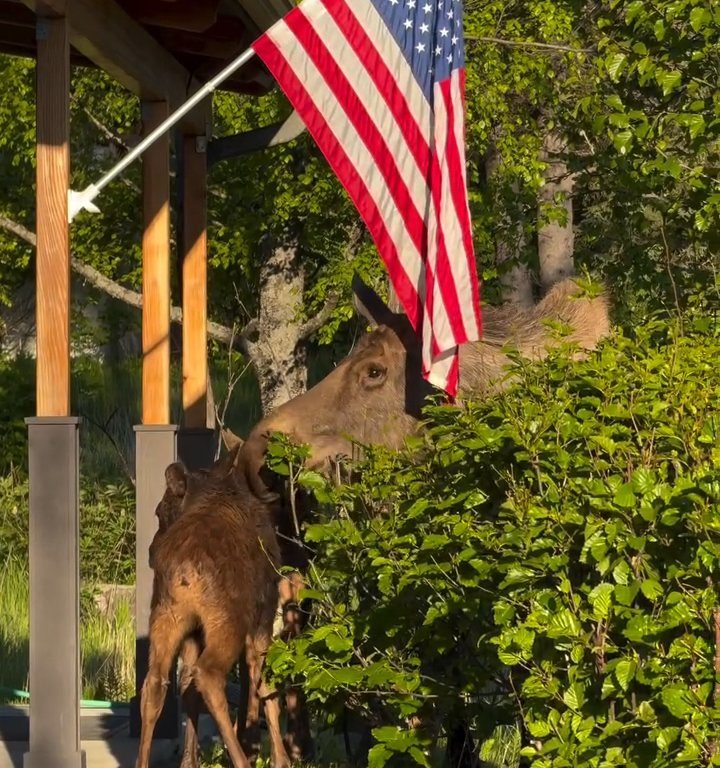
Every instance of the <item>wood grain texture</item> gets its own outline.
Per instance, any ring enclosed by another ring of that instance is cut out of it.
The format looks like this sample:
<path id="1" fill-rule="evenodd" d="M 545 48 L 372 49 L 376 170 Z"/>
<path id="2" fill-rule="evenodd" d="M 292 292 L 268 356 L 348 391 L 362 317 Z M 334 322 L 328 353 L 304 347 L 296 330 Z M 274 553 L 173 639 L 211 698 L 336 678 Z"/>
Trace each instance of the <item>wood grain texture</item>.
<path id="1" fill-rule="evenodd" d="M 183 400 L 184 426 L 194 428 L 206 427 L 207 391 L 207 170 L 206 153 L 197 151 L 196 136 L 185 136 L 183 141 L 184 161 L 184 182 L 183 303 Z"/>
<path id="2" fill-rule="evenodd" d="M 65 18 L 38 19 L 37 70 L 37 252 L 36 263 L 37 285 L 36 317 L 37 329 L 37 416 L 67 416 L 70 412 L 70 259 L 68 213 L 68 190 L 70 165 L 69 142 L 69 45 Z"/>
<path id="3" fill-rule="evenodd" d="M 173 109 L 179 107 L 198 86 L 188 72 L 156 39 L 113 0 L 73 0 L 67 4 L 68 32 L 72 47 L 145 101 L 169 101 Z M 21 0 L 25 5 L 33 10 L 44 8 L 49 13 L 62 13 L 67 0 Z M 183 118 L 181 122 L 187 129 L 199 133 L 205 130 L 201 115 L 194 111 Z"/>
<path id="4" fill-rule="evenodd" d="M 143 350 L 142 393 L 142 422 L 146 425 L 169 424 L 170 415 L 170 220 L 169 137 L 167 133 L 145 152 L 143 159 L 143 215 L 144 229 L 142 241 L 143 263 L 143 309 L 142 328 Z M 142 109 L 144 134 L 152 131 L 168 114 L 168 102 L 143 102 Z"/>

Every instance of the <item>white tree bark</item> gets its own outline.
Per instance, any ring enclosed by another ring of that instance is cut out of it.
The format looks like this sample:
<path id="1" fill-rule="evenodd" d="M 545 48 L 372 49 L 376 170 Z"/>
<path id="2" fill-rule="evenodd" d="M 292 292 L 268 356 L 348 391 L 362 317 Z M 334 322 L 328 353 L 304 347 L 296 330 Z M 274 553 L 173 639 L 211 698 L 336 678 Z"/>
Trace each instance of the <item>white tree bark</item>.
<path id="1" fill-rule="evenodd" d="M 501 273 L 501 283 L 503 287 L 503 297 L 504 301 L 524 307 L 530 307 L 534 304 L 532 275 L 528 266 L 521 262 L 521 255 L 525 245 L 525 237 L 521 222 L 517 224 L 516 235 L 513 241 L 509 242 L 496 234 L 496 243 L 495 247 L 496 261 L 500 270 L 506 262 L 514 261 L 513 267 Z M 485 170 L 488 183 L 493 184 L 493 178 L 498 172 L 502 163 L 502 159 L 496 146 L 491 144 L 486 155 Z"/>
<path id="2" fill-rule="evenodd" d="M 288 400 L 305 391 L 307 384 L 306 347 L 300 311 L 304 289 L 304 270 L 298 257 L 297 245 L 291 241 L 270 247 L 261 269 L 259 313 L 257 319 L 257 341 L 252 341 L 249 353 L 259 381 L 263 413 L 269 412 Z"/>
<path id="3" fill-rule="evenodd" d="M 574 179 L 565 162 L 566 144 L 562 137 L 551 131 L 545 137 L 540 159 L 548 164 L 544 173 L 545 183 L 540 192 L 539 201 L 538 253 L 540 268 L 540 280 L 543 293 L 547 292 L 556 283 L 574 274 L 574 258 L 573 204 L 572 199 Z M 554 220 L 546 223 L 547 210 L 558 206 L 564 207 L 564 221 Z"/>

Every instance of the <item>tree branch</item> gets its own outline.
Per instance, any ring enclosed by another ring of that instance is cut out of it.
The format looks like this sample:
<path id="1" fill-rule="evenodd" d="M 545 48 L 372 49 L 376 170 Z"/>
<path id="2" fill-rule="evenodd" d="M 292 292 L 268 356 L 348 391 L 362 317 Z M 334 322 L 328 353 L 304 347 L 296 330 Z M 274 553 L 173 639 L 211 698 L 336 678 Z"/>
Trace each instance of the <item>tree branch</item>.
<path id="1" fill-rule="evenodd" d="M 594 50 L 591 48 L 579 48 L 561 44 L 554 44 L 529 41 L 514 41 L 495 37 L 466 35 L 464 39 L 476 42 L 480 42 L 493 43 L 510 47 L 523 47 L 545 49 L 557 51 L 576 53 L 588 53 Z"/>
<path id="2" fill-rule="evenodd" d="M 126 151 L 130 149 L 126 142 L 97 118 L 86 106 L 82 106 L 82 110 L 84 113 L 97 129 L 109 142 Z"/>
<path id="3" fill-rule="evenodd" d="M 298 336 L 300 340 L 306 340 L 320 329 L 328 320 L 330 316 L 337 306 L 339 302 L 339 296 L 333 294 L 327 301 L 323 307 L 314 317 L 310 318 L 302 324 L 298 332 Z"/>
<path id="4" fill-rule="evenodd" d="M 71 256 L 71 266 L 74 271 L 94 287 L 109 296 L 124 303 L 137 308 L 142 308 L 142 294 L 127 288 L 115 281 L 105 276 L 95 268 L 81 261 L 76 256 Z M 207 322 L 207 332 L 209 337 L 224 344 L 232 344 L 238 347 L 243 353 L 247 354 L 249 349 L 249 335 L 253 332 L 255 320 L 251 320 L 239 333 L 233 333 L 233 329 L 212 321 Z M 12 233 L 32 246 L 36 247 L 36 234 L 20 224 L 0 214 L 0 227 Z M 182 308 L 172 306 L 170 312 L 171 321 L 178 324 L 182 324 L 183 316 Z"/>

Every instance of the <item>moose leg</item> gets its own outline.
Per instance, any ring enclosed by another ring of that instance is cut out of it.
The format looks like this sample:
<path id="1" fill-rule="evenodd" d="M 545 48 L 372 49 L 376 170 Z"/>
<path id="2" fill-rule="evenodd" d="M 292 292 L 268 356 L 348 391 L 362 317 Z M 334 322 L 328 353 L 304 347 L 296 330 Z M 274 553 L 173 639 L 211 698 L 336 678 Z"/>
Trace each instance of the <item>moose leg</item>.
<path id="1" fill-rule="evenodd" d="M 260 750 L 259 708 L 260 704 L 259 689 L 261 680 L 262 658 L 258 658 L 258 651 L 254 637 L 248 637 L 246 643 L 246 664 L 248 681 L 247 694 L 247 703 L 246 720 L 242 740 L 243 747 L 250 758 L 256 757 Z"/>
<path id="2" fill-rule="evenodd" d="M 153 732 L 164 703 L 173 662 L 185 630 L 170 610 L 162 606 L 153 610 L 150 619 L 149 639 L 150 643 L 148 672 L 144 682 L 141 697 L 141 734 L 136 768 L 148 768 Z"/>
<path id="3" fill-rule="evenodd" d="M 293 760 L 310 759 L 314 751 L 307 709 L 302 691 L 298 688 L 292 688 L 286 691 L 285 699 L 287 718 L 287 730 L 285 740 L 287 750 Z M 300 607 L 299 594 L 304 585 L 302 573 L 294 572 L 280 583 L 280 600 L 283 608 L 284 618 L 283 638 L 290 638 L 299 635 L 306 621 L 305 616 Z"/>
<path id="4" fill-rule="evenodd" d="M 193 670 L 201 651 L 200 640 L 198 636 L 191 636 L 185 640 L 181 649 L 182 670 L 180 677 L 180 689 L 187 718 L 186 725 L 183 755 L 180 768 L 198 768 L 198 721 L 201 702 L 201 698 L 193 681 Z"/>
<path id="5" fill-rule="evenodd" d="M 193 673 L 193 680 L 210 713 L 214 718 L 227 749 L 234 768 L 250 768 L 250 764 L 238 741 L 230 716 L 229 709 L 225 693 L 225 684 L 227 673 L 242 649 L 242 641 L 237 637 L 225 635 L 221 637 L 206 637 L 206 644 L 195 666 Z"/>
<path id="6" fill-rule="evenodd" d="M 266 719 L 270 738 L 272 754 L 272 762 L 273 768 L 287 768 L 291 763 L 283 741 L 280 725 L 280 705 L 278 695 L 276 691 L 271 691 L 262 680 L 259 689 L 259 694 L 263 701 Z"/>
<path id="7" fill-rule="evenodd" d="M 250 720 L 251 707 L 254 707 L 254 720 L 256 724 L 259 716 L 259 700 L 263 699 L 271 746 L 273 768 L 286 768 L 291 764 L 283 742 L 280 724 L 280 708 L 277 692 L 271 691 L 262 679 L 262 671 L 266 654 L 271 641 L 270 632 L 264 632 L 248 639 L 246 650 L 250 682 L 250 693 L 248 709 L 248 720 Z"/>

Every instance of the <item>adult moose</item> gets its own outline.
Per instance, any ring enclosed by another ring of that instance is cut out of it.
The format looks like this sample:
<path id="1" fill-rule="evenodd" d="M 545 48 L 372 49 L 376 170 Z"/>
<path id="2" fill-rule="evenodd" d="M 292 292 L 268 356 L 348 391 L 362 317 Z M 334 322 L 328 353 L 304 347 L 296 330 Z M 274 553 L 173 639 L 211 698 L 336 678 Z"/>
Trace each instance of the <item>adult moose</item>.
<path id="1" fill-rule="evenodd" d="M 374 328 L 335 369 L 309 391 L 287 402 L 269 414 L 253 429 L 241 452 L 241 464 L 251 487 L 258 497 L 268 500 L 273 498 L 272 483 L 263 467 L 268 435 L 274 431 L 285 433 L 311 448 L 311 464 L 320 468 L 339 455 L 352 455 L 352 442 L 400 447 L 406 437 L 418 428 L 422 406 L 431 389 L 422 377 L 420 341 L 404 314 L 393 313 L 374 291 L 356 278 L 354 285 L 356 307 Z M 465 344 L 460 349 L 460 398 L 482 398 L 507 386 L 508 346 L 514 347 L 524 358 L 537 359 L 544 357 L 549 348 L 570 341 L 585 350 L 593 349 L 609 331 L 608 301 L 604 295 L 586 296 L 577 283 L 569 278 L 555 285 L 535 307 L 527 310 L 511 306 L 483 307 L 483 341 Z M 560 322 L 569 332 L 561 336 L 548 327 L 548 321 Z"/>
<path id="2" fill-rule="evenodd" d="M 271 504 L 278 528 L 292 530 L 286 499 L 280 499 L 273 489 L 273 477 L 264 467 L 268 435 L 274 431 L 282 432 L 311 447 L 311 464 L 322 468 L 338 455 L 352 455 L 352 442 L 400 447 L 406 437 L 419 429 L 422 405 L 432 388 L 422 378 L 420 341 L 404 314 L 393 313 L 371 289 L 356 278 L 354 285 L 356 307 L 373 328 L 332 372 L 306 393 L 289 401 L 266 416 L 253 430 L 240 451 L 238 468 L 256 495 Z M 575 281 L 566 280 L 554 286 L 537 306 L 528 310 L 510 306 L 483 308 L 483 341 L 464 345 L 460 350 L 460 398 L 484 397 L 508 385 L 506 346 L 512 346 L 529 359 L 541 359 L 550 347 L 567 340 L 586 350 L 592 349 L 609 331 L 608 305 L 605 296 L 587 297 Z M 290 593 L 282 594 L 287 634 L 295 634 L 301 629 L 303 618 L 298 610 L 288 609 L 297 599 L 296 593 L 301 579 L 283 584 Z M 570 330 L 562 339 L 548 327 L 548 321 L 560 322 Z M 297 702 L 289 711 L 293 720 L 302 721 Z M 228 445 L 239 443 L 239 439 L 226 431 L 225 438 Z M 286 545 L 285 550 L 301 557 L 301 548 Z"/>

